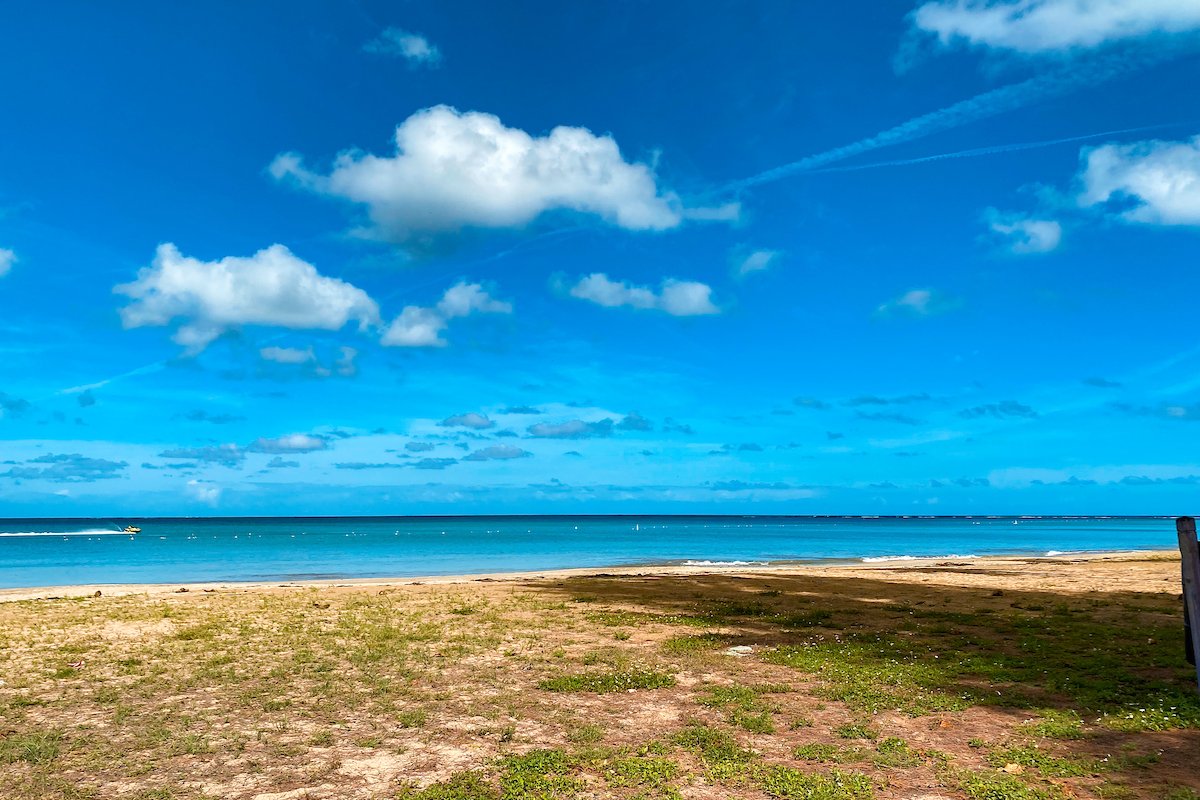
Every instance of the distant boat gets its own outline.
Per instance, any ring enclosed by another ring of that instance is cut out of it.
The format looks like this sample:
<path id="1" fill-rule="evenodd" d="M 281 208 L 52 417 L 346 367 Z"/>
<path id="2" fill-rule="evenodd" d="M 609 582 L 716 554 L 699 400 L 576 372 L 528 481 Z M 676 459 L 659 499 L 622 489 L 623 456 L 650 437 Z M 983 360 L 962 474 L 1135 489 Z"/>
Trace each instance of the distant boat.
<path id="1" fill-rule="evenodd" d="M 136 526 L 129 525 L 124 528 L 123 533 L 136 534 L 141 532 L 141 528 Z"/>

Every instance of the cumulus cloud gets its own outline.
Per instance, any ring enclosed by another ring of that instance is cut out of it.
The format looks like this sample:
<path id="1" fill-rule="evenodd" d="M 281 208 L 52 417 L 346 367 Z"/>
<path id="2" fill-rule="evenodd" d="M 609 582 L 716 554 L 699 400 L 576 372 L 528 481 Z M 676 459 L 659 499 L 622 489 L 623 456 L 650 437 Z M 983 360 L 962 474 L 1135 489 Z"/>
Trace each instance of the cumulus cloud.
<path id="1" fill-rule="evenodd" d="M 711 287 L 699 282 L 664 279 L 657 293 L 651 288 L 632 285 L 626 282 L 610 280 L 605 273 L 594 273 L 581 279 L 569 289 L 569 295 L 607 307 L 627 306 L 639 309 L 659 310 L 674 316 L 689 316 L 719 314 L 721 310 L 711 301 Z"/>
<path id="2" fill-rule="evenodd" d="M 439 470 L 444 469 L 457 463 L 457 460 L 453 458 L 424 458 L 414 463 L 412 466 L 417 469 L 434 470 Z"/>
<path id="3" fill-rule="evenodd" d="M 615 429 L 644 432 L 653 430 L 653 423 L 636 412 L 631 412 L 615 425 Z"/>
<path id="4" fill-rule="evenodd" d="M 192 479 L 187 482 L 185 487 L 187 494 L 196 500 L 215 507 L 219 501 L 221 493 L 221 488 L 212 482 L 199 479 Z"/>
<path id="5" fill-rule="evenodd" d="M 474 313 L 491 313 L 510 314 L 513 309 L 511 303 L 497 300 L 484 290 L 481 284 L 460 281 L 445 292 L 435 307 L 406 306 L 384 332 L 380 343 L 386 346 L 419 347 L 442 347 L 448 343 L 441 336 L 441 332 L 447 328 L 451 319 L 468 316 Z"/>
<path id="6" fill-rule="evenodd" d="M 508 406 L 500 410 L 500 414 L 523 415 L 538 415 L 542 413 L 540 409 L 530 406 Z"/>
<path id="7" fill-rule="evenodd" d="M 435 446 L 434 443 L 430 442 L 410 441 L 405 444 L 405 450 L 412 452 L 428 452 L 433 450 Z"/>
<path id="8" fill-rule="evenodd" d="M 461 111 L 441 105 L 416 112 L 395 129 L 395 155 L 379 156 L 358 152 L 343 152 L 328 175 L 310 172 L 294 152 L 278 156 L 269 168 L 272 175 L 318 193 L 363 204 L 378 236 L 395 241 L 407 241 L 416 235 L 452 232 L 466 227 L 507 228 L 524 226 L 545 212 L 562 209 L 589 214 L 630 230 L 660 230 L 676 227 L 683 219 L 682 203 L 674 193 L 660 190 L 650 165 L 626 162 L 612 136 L 596 136 L 585 128 L 561 126 L 540 137 L 504 125 L 496 115 Z"/>
<path id="9" fill-rule="evenodd" d="M 1060 245 L 1062 234 L 1062 226 L 1058 221 L 1032 218 L 1018 214 L 1002 212 L 990 207 L 985 214 L 985 220 L 993 234 L 1003 241 L 1007 249 L 1016 254 L 1032 254 L 1050 252 Z"/>
<path id="10" fill-rule="evenodd" d="M 132 302 L 119 311 L 125 328 L 164 326 L 181 319 L 182 323 L 172 338 L 192 353 L 198 353 L 225 331 L 249 324 L 277 326 L 289 328 L 336 330 L 355 320 L 361 329 L 379 322 L 378 306 L 365 292 L 342 280 L 321 275 L 312 265 L 296 257 L 283 245 L 275 244 L 248 257 L 226 257 L 211 263 L 183 256 L 174 244 L 160 244 L 152 265 L 139 271 L 136 281 L 114 287 L 115 292 L 132 298 Z"/>
<path id="11" fill-rule="evenodd" d="M 97 401 L 93 392 L 89 389 L 87 389 L 77 395 L 77 402 L 80 407 L 89 407 L 95 405 Z"/>
<path id="12" fill-rule="evenodd" d="M 961 300 L 930 288 L 911 289 L 898 297 L 881 304 L 877 309 L 876 316 L 885 317 L 907 316 L 912 317 L 925 317 L 938 315 L 958 309 L 962 304 Z"/>
<path id="13" fill-rule="evenodd" d="M 10 271 L 13 265 L 17 262 L 17 258 L 15 252 L 9 249 L 0 248 L 0 277 L 2 277 Z"/>
<path id="14" fill-rule="evenodd" d="M 275 438 L 258 438 L 246 448 L 247 452 L 274 454 L 305 453 L 328 449 L 329 445 L 328 440 L 324 437 L 301 433 L 294 433 Z"/>
<path id="15" fill-rule="evenodd" d="M 595 422 L 587 422 L 577 419 L 559 423 L 539 423 L 528 427 L 527 431 L 530 436 L 537 438 L 572 439 L 578 439 L 606 437 L 611 435 L 614 427 L 614 421 L 606 418 Z"/>
<path id="16" fill-rule="evenodd" d="M 124 469 L 129 465 L 123 461 L 113 461 L 101 458 L 88 457 L 76 454 L 48 454 L 28 460 L 25 466 L 15 466 L 0 475 L 15 480 L 44 480 L 57 483 L 81 483 L 107 479 L 119 478 Z"/>
<path id="17" fill-rule="evenodd" d="M 461 414 L 454 415 L 443 420 L 439 425 L 443 427 L 462 427 L 477 430 L 482 430 L 494 427 L 496 423 L 485 415 L 474 412 L 470 412 Z"/>
<path id="18" fill-rule="evenodd" d="M 394 27 L 388 27 L 382 31 L 380 35 L 363 46 L 363 51 L 377 55 L 392 56 L 404 58 L 410 65 L 432 67 L 440 63 L 442 57 L 439 48 L 434 45 L 424 36 Z"/>
<path id="19" fill-rule="evenodd" d="M 312 346 L 305 349 L 272 346 L 259 349 L 260 357 L 264 360 L 282 364 L 292 365 L 309 363 L 316 360 L 316 356 Z"/>
<path id="20" fill-rule="evenodd" d="M 301 464 L 297 461 L 284 459 L 280 456 L 275 456 L 264 466 L 268 469 L 293 468 L 298 468 Z"/>
<path id="21" fill-rule="evenodd" d="M 512 445 L 503 444 L 490 446 L 475 451 L 463 458 L 464 461 L 510 460 L 518 458 L 529 457 L 532 453 Z"/>
<path id="22" fill-rule="evenodd" d="M 259 349 L 259 354 L 263 361 L 289 366 L 303 367 L 305 372 L 321 378 L 337 375 L 348 377 L 354 376 L 357 372 L 356 359 L 359 351 L 355 348 L 347 346 L 340 346 L 331 364 L 318 357 L 313 347 L 299 348 L 269 346 Z"/>
<path id="23" fill-rule="evenodd" d="M 748 275 L 766 270 L 777 261 L 781 254 L 779 250 L 761 249 L 739 256 L 735 261 L 735 274 L 739 277 L 744 277 Z"/>
<path id="24" fill-rule="evenodd" d="M 1077 201 L 1084 207 L 1113 204 L 1121 206 L 1120 217 L 1128 222 L 1164 225 L 1200 225 L 1200 135 L 1182 142 L 1146 141 L 1123 145 L 1110 144 L 1084 150 L 1081 155 L 1083 164 L 1079 177 L 1081 188 Z"/>
<path id="25" fill-rule="evenodd" d="M 920 6 L 911 17 L 916 29 L 936 36 L 943 45 L 962 43 L 1029 54 L 1065 51 L 1100 46 L 1110 42 L 1160 33 L 1177 33 L 1200 29 L 1200 4 L 1176 0 L 937 0 Z"/>
<path id="26" fill-rule="evenodd" d="M 27 400 L 8 394 L 4 392 L 0 392 L 0 417 L 9 414 L 19 414 L 31 409 L 31 404 Z"/>
<path id="27" fill-rule="evenodd" d="M 1120 388 L 1123 384 L 1113 380 L 1098 376 L 1094 376 L 1083 379 L 1083 384 L 1097 388 Z"/>

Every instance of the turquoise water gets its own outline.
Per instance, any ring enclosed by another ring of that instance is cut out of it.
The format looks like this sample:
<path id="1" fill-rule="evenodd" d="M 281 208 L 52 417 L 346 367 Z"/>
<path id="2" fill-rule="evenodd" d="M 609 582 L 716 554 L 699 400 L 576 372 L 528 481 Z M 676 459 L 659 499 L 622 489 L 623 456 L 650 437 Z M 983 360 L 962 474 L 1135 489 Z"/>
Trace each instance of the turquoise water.
<path id="1" fill-rule="evenodd" d="M 104 520 L 0 520 L 0 588 L 82 584 L 285 580 L 435 575 L 694 562 L 848 561 L 927 556 L 1021 554 L 1174 548 L 1174 522 L 1165 518 L 981 518 L 727 517 L 621 517 L 257 518 Z M 144 531 L 134 537 L 119 532 L 126 523 L 140 526 Z"/>

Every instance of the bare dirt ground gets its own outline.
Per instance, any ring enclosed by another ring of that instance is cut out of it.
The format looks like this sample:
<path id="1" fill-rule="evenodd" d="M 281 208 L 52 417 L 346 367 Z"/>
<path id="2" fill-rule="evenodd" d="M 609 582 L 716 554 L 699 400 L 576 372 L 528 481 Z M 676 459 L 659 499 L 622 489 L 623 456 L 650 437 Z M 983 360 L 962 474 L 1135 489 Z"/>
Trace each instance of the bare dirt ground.
<path id="1" fill-rule="evenodd" d="M 982 559 L 738 570 L 644 568 L 418 581 L 276 586 L 109 587 L 0 592 L 0 685 L 0 798 L 420 798 L 442 800 L 521 798 L 949 798 L 1051 800 L 1058 797 L 1200 799 L 1200 696 L 1182 654 L 1178 559 L 1168 554 L 1124 554 L 1100 558 Z"/>

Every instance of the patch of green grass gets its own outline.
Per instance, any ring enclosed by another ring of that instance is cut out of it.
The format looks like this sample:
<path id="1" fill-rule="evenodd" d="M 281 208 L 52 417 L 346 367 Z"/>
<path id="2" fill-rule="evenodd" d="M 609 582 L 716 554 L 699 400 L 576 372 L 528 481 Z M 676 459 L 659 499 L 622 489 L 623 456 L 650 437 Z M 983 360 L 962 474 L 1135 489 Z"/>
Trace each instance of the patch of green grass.
<path id="1" fill-rule="evenodd" d="M 992 771 L 966 771 L 958 774 L 956 781 L 959 789 L 965 793 L 972 800 L 1056 800 L 1062 796 L 1058 789 L 1045 789 L 1033 786 L 1011 775 Z"/>
<path id="2" fill-rule="evenodd" d="M 661 645 L 662 652 L 673 655 L 684 655 L 702 652 L 708 652 L 728 645 L 736 638 L 725 634 L 709 633 L 676 636 L 666 639 Z"/>
<path id="3" fill-rule="evenodd" d="M 538 685 L 540 689 L 553 692 L 592 692 L 601 694 L 631 690 L 667 688 L 675 685 L 676 681 L 673 675 L 654 670 L 641 668 L 628 668 L 605 673 L 593 672 L 564 675 L 543 680 Z"/>
<path id="4" fill-rule="evenodd" d="M 765 712 L 756 713 L 739 710 L 734 710 L 730 718 L 731 723 L 743 729 L 753 733 L 766 734 L 774 733 L 776 729 L 770 714 Z"/>
<path id="5" fill-rule="evenodd" d="M 1200 794 L 1193 788 L 1183 786 L 1179 786 L 1170 790 L 1163 796 L 1163 800 L 1200 800 Z"/>
<path id="6" fill-rule="evenodd" d="M 1027 732 L 1036 736 L 1055 739 L 1072 740 L 1081 739 L 1085 736 L 1080 715 L 1072 710 L 1044 709 L 1039 711 L 1039 719 L 1025 723 L 1022 727 Z"/>
<path id="7" fill-rule="evenodd" d="M 711 776 L 720 779 L 726 779 L 740 774 L 755 756 L 753 752 L 740 746 L 728 732 L 713 727 L 697 724 L 693 724 L 674 735 L 673 741 L 680 746 L 695 753 L 704 763 Z"/>
<path id="8" fill-rule="evenodd" d="M 222 626 L 215 621 L 208 621 L 206 622 L 197 624 L 182 628 L 176 632 L 172 638 L 181 641 L 186 641 L 209 640 L 214 638 Z"/>
<path id="9" fill-rule="evenodd" d="M 500 780 L 502 797 L 506 800 L 549 800 L 572 797 L 584 788 L 584 781 L 571 775 L 575 765 L 563 750 L 551 749 L 540 749 L 502 759 L 503 773 Z"/>
<path id="10" fill-rule="evenodd" d="M 601 726 L 593 724 L 583 724 L 569 731 L 567 735 L 568 740 L 577 744 L 595 744 L 601 741 L 604 737 L 604 730 Z"/>
<path id="11" fill-rule="evenodd" d="M 844 773 L 836 770 L 826 774 L 806 773 L 791 767 L 779 765 L 764 766 L 756 772 L 755 779 L 764 792 L 774 797 L 787 798 L 801 798 L 805 800 L 869 800 L 874 797 L 874 787 L 869 777 L 855 773 Z"/>
<path id="12" fill-rule="evenodd" d="M 850 739 L 854 739 L 875 740 L 878 736 L 878 732 L 869 726 L 864 724 L 847 724 L 836 727 L 834 732 L 839 738 Z"/>
<path id="13" fill-rule="evenodd" d="M 397 800 L 500 800 L 500 791 L 485 779 L 479 772 L 467 771 L 457 773 L 445 781 L 436 783 L 419 790 L 413 787 L 403 787 L 396 794 Z"/>
<path id="14" fill-rule="evenodd" d="M 678 765 L 670 759 L 658 757 L 635 757 L 616 758 L 610 765 L 607 774 L 608 782 L 615 786 L 645 786 L 658 789 L 666 789 L 669 783 L 678 773 Z"/>
<path id="15" fill-rule="evenodd" d="M 428 715 L 425 711 L 418 709 L 410 709 L 399 712 L 396 716 L 396 720 L 400 727 L 405 728 L 415 728 L 424 727 L 428 720 Z"/>
<path id="16" fill-rule="evenodd" d="M 824 743 L 812 743 L 796 747 L 793 752 L 794 757 L 801 760 L 824 763 L 846 763 L 861 762 L 867 758 L 867 751 L 860 747 L 846 747 Z"/>
<path id="17" fill-rule="evenodd" d="M 55 730 L 29 733 L 14 733 L 0 738 L 0 764 L 24 762 L 38 766 L 45 766 L 58 757 L 62 749 L 63 735 Z"/>
<path id="18" fill-rule="evenodd" d="M 889 737 L 879 741 L 876 746 L 876 753 L 870 758 L 875 765 L 882 767 L 900 768 L 917 766 L 923 762 L 922 754 L 918 751 L 912 749 L 903 739 L 896 737 Z"/>
<path id="19" fill-rule="evenodd" d="M 1077 777 L 1095 775 L 1112 767 L 1111 762 L 1104 762 L 1094 759 L 1055 756 L 1033 745 L 1021 745 L 1004 748 L 994 751 L 988 755 L 988 760 L 993 766 L 1000 767 L 1013 763 L 1026 767 L 1036 768 L 1042 775 L 1057 777 Z"/>
<path id="20" fill-rule="evenodd" d="M 827 627 L 833 617 L 833 613 L 827 610 L 820 609 L 781 615 L 774 618 L 782 628 Z"/>

